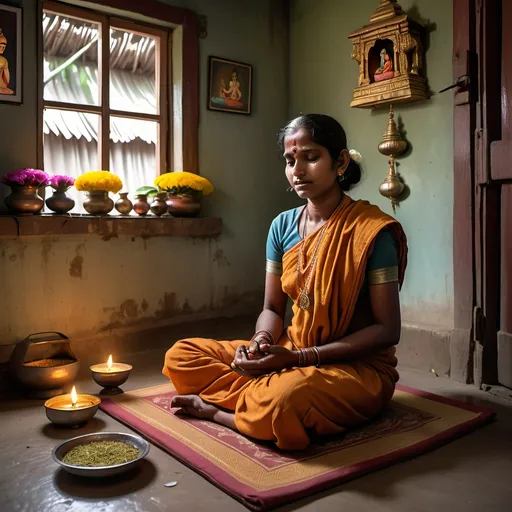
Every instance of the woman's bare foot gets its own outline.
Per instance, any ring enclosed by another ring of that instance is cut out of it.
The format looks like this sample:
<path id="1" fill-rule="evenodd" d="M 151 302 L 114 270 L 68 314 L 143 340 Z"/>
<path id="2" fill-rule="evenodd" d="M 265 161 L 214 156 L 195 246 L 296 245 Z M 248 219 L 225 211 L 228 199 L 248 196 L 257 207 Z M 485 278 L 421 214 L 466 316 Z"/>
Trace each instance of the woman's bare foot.
<path id="1" fill-rule="evenodd" d="M 216 406 L 206 403 L 197 395 L 178 395 L 173 398 L 172 403 L 171 402 L 172 407 L 179 407 L 184 414 L 198 418 L 213 421 L 215 415 L 219 410 Z"/>
<path id="2" fill-rule="evenodd" d="M 225 426 L 233 430 L 238 431 L 235 424 L 234 417 L 234 413 L 224 411 L 215 406 L 204 401 L 197 395 L 176 395 L 171 402 L 172 407 L 179 407 L 183 413 L 193 417 L 215 422 Z"/>

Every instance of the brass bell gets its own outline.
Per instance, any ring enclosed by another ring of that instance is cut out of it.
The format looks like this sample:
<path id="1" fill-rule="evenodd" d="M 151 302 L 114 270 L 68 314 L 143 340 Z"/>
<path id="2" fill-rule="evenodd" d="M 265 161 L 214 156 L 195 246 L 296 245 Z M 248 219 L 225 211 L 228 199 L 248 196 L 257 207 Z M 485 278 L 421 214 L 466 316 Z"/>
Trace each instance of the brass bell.
<path id="1" fill-rule="evenodd" d="M 391 200 L 393 210 L 396 214 L 397 199 L 403 191 L 405 187 L 403 183 L 397 175 L 395 169 L 394 160 L 394 156 L 391 154 L 389 162 L 390 167 L 388 175 L 384 181 L 379 187 L 379 191 L 381 195 Z"/>
<path id="2" fill-rule="evenodd" d="M 381 195 L 390 199 L 392 203 L 393 211 L 396 212 L 396 207 L 398 203 L 397 197 L 404 191 L 404 185 L 397 174 L 395 167 L 395 158 L 406 150 L 407 144 L 402 138 L 394 120 L 394 116 L 393 105 L 390 106 L 388 125 L 381 142 L 378 147 L 379 152 L 389 157 L 389 174 L 379 188 Z"/>

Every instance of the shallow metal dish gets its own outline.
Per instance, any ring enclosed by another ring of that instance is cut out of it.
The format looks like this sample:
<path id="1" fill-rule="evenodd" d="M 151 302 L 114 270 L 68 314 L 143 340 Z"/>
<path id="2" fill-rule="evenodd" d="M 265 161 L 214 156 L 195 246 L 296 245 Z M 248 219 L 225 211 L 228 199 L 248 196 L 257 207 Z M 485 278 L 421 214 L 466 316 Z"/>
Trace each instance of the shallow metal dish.
<path id="1" fill-rule="evenodd" d="M 99 433 L 89 434 L 76 437 L 66 441 L 55 447 L 52 453 L 52 457 L 55 462 L 62 466 L 64 470 L 72 474 L 80 476 L 99 477 L 116 475 L 132 469 L 143 458 L 149 453 L 150 446 L 148 442 L 139 436 L 127 433 L 113 432 L 101 432 Z M 67 453 L 73 448 L 78 445 L 90 443 L 96 441 L 120 441 L 125 442 L 138 449 L 141 453 L 137 459 L 126 463 L 112 466 L 91 467 L 77 466 L 67 464 L 62 460 Z"/>

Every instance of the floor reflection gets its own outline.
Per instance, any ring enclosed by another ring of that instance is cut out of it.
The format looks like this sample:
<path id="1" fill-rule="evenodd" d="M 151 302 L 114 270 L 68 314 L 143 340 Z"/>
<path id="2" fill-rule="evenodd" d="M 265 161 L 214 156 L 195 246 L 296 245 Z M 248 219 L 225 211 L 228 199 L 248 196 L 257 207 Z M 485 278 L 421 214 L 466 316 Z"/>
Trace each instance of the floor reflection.
<path id="1" fill-rule="evenodd" d="M 154 464 L 146 459 L 142 459 L 137 466 L 128 472 L 110 477 L 94 478 L 81 477 L 67 473 L 64 469 L 57 470 L 54 475 L 54 486 L 62 493 L 77 498 L 83 498 L 89 500 L 99 500 L 109 498 L 115 498 L 131 494 L 148 486 L 154 481 L 157 475 L 157 470 Z"/>

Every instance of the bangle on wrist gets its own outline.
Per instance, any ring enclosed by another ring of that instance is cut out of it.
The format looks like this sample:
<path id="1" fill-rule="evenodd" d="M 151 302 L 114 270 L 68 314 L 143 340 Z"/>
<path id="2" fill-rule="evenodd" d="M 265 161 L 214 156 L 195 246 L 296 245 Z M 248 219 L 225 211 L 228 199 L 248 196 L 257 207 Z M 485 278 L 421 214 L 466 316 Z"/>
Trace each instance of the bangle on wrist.
<path id="1" fill-rule="evenodd" d="M 320 367 L 321 362 L 320 353 L 317 347 L 315 346 L 313 347 L 304 348 L 296 350 L 297 354 L 297 367 L 306 367 L 313 366 Z"/>
<path id="2" fill-rule="evenodd" d="M 260 338 L 264 338 L 265 340 L 269 342 L 269 344 L 274 345 L 276 344 L 275 339 L 271 331 L 264 329 L 260 329 L 252 336 L 251 341 L 254 341 Z"/>
<path id="3" fill-rule="evenodd" d="M 318 348 L 319 347 L 313 346 L 315 347 L 312 347 L 314 354 L 315 352 L 316 360 L 316 367 L 320 367 L 321 365 L 321 361 L 320 352 Z"/>
<path id="4" fill-rule="evenodd" d="M 250 341 L 257 343 L 258 347 L 262 344 L 265 344 L 272 345 L 271 341 L 268 338 L 261 335 L 257 336 L 259 337 L 255 337 Z"/>

